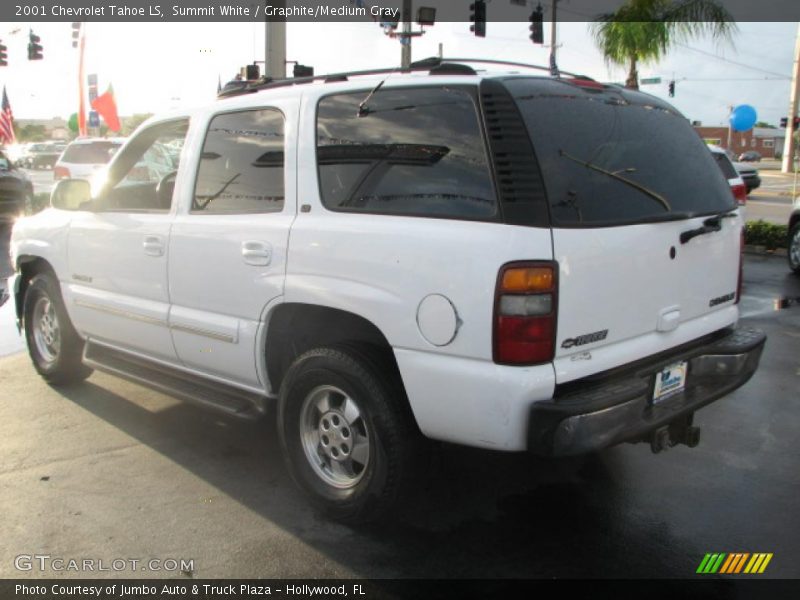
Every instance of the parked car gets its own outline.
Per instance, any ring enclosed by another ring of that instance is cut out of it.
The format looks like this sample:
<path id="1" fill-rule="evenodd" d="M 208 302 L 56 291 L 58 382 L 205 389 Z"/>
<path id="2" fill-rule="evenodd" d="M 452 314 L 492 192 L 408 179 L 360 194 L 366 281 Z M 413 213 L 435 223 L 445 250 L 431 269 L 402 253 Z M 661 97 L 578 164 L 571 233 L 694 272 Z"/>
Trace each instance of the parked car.
<path id="1" fill-rule="evenodd" d="M 733 163 L 729 158 L 729 154 L 725 149 L 718 146 L 708 146 L 721 172 L 728 182 L 734 197 L 740 207 L 746 206 L 747 195 L 749 191 L 745 181 L 740 175 Z"/>
<path id="2" fill-rule="evenodd" d="M 765 334 L 738 325 L 743 221 L 728 184 L 688 121 L 661 98 L 567 74 L 557 78 L 527 74 L 516 63 L 492 72 L 432 58 L 399 75 L 396 69 L 243 86 L 212 105 L 150 118 L 113 158 L 101 186 L 69 178 L 54 185 L 51 208 L 17 222 L 12 233 L 12 290 L 34 368 L 52 386 L 78 382 L 98 368 L 238 417 L 258 418 L 274 405 L 281 448 L 293 479 L 318 507 L 341 521 L 369 520 L 390 513 L 425 462 L 426 438 L 490 449 L 563 456 L 597 451 L 622 442 L 646 442 L 655 453 L 677 444 L 698 445 L 694 412 L 744 384 L 757 370 Z M 158 181 L 129 178 L 153 146 L 177 141 L 186 140 L 178 164 Z"/>
<path id="3" fill-rule="evenodd" d="M 70 143 L 55 164 L 54 171 L 54 176 L 56 180 L 69 178 L 89 180 L 99 170 L 103 168 L 122 145 L 125 140 L 120 138 L 79 138 Z"/>
<path id="4" fill-rule="evenodd" d="M 734 162 L 733 165 L 739 176 L 743 181 L 746 187 L 746 191 L 748 195 L 755 189 L 761 186 L 761 179 L 757 169 L 748 164 L 739 162 Z"/>
<path id="5" fill-rule="evenodd" d="M 23 167 L 29 169 L 52 169 L 59 157 L 66 147 L 66 144 L 53 142 L 46 142 L 44 143 L 32 143 L 26 150 L 21 159 Z"/>
<path id="6" fill-rule="evenodd" d="M 739 155 L 739 161 L 744 162 L 760 162 L 762 157 L 760 153 L 756 151 L 751 150 L 743 153 Z"/>
<path id="7" fill-rule="evenodd" d="M 24 214 L 31 207 L 33 195 L 33 186 L 26 173 L 13 165 L 4 152 L 0 152 L 0 223 L 8 223 Z"/>
<path id="8" fill-rule="evenodd" d="M 796 274 L 800 275 L 800 202 L 796 202 L 793 210 L 789 218 L 788 225 L 788 239 L 787 243 L 788 253 L 788 258 L 790 267 Z"/>

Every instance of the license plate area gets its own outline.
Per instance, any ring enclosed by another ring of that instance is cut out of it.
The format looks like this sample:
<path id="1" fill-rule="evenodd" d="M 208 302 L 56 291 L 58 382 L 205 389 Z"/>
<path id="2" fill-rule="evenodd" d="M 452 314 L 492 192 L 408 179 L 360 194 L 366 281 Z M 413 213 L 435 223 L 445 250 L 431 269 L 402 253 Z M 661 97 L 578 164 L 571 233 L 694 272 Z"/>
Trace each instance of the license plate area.
<path id="1" fill-rule="evenodd" d="M 652 398 L 652 404 L 656 405 L 673 396 L 681 392 L 685 389 L 688 369 L 688 361 L 681 361 L 667 366 L 655 375 L 655 379 Z"/>

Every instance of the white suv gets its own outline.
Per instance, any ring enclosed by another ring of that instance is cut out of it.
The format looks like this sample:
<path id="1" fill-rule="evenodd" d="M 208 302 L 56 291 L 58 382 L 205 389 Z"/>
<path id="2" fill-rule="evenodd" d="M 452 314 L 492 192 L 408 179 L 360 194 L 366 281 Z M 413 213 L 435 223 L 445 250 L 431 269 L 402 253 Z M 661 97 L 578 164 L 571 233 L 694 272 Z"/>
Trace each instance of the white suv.
<path id="1" fill-rule="evenodd" d="M 658 98 L 575 76 L 477 72 L 467 64 L 430 60 L 403 74 L 388 70 L 247 85 L 201 110 L 160 115 L 143 124 L 111 161 L 105 182 L 62 181 L 53 189 L 52 208 L 16 223 L 12 240 L 17 311 L 36 370 L 52 385 L 82 380 L 95 367 L 241 417 L 257 417 L 277 402 L 278 429 L 291 474 L 317 505 L 338 519 L 374 519 L 391 507 L 415 473 L 427 438 L 496 450 L 568 455 L 595 451 L 623 441 L 648 441 L 655 452 L 676 443 L 697 444 L 693 412 L 744 384 L 756 370 L 766 336 L 737 327 L 743 224 L 726 181 L 685 117 Z M 131 176 L 151 146 L 181 146 L 180 161 L 157 181 Z"/>

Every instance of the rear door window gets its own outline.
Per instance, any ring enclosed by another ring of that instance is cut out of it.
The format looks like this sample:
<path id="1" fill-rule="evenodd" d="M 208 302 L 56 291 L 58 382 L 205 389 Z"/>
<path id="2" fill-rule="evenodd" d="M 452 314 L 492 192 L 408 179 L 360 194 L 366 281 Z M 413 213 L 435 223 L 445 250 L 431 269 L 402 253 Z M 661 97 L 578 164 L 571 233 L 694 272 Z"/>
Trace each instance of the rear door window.
<path id="1" fill-rule="evenodd" d="M 97 142 L 74 144 L 68 146 L 61 159 L 64 162 L 76 164 L 107 164 L 122 144 L 115 142 L 109 142 L 99 141 Z"/>
<path id="2" fill-rule="evenodd" d="M 324 205 L 331 210 L 401 215 L 469 219 L 495 219 L 497 214 L 497 202 L 474 96 L 466 90 L 443 87 L 380 89 L 367 99 L 370 90 L 324 97 L 319 103 L 317 121 L 317 156 L 320 191 Z"/>
<path id="3" fill-rule="evenodd" d="M 690 217 L 733 209 L 735 205 L 728 185 L 711 154 L 685 117 L 660 100 L 614 88 L 590 89 L 563 81 L 520 78 L 507 80 L 506 84 L 521 112 L 540 163 L 554 225 L 578 227 L 624 224 Z"/>
<path id="4" fill-rule="evenodd" d="M 192 213 L 257 213 L 280 212 L 284 205 L 284 118 L 282 113 L 275 109 L 266 108 L 219 114 L 211 120 L 204 143 L 191 208 Z"/>
<path id="5" fill-rule="evenodd" d="M 735 168 L 728 157 L 722 153 L 712 152 L 712 157 L 716 160 L 719 167 L 724 176 L 728 179 L 735 178 L 739 176 Z"/>

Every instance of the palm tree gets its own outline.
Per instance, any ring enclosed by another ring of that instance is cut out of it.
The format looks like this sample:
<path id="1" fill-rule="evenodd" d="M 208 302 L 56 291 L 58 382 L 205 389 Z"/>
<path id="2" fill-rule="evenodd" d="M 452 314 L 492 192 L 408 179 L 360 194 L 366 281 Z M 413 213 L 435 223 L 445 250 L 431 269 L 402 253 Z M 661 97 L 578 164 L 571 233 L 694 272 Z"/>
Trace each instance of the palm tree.
<path id="1" fill-rule="evenodd" d="M 629 70 L 625 87 L 638 89 L 638 62 L 657 62 L 673 45 L 709 33 L 714 40 L 730 42 L 737 29 L 730 13 L 716 0 L 630 0 L 613 13 L 603 14 L 591 26 L 591 31 L 608 64 L 628 65 Z"/>

